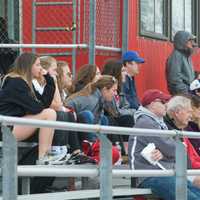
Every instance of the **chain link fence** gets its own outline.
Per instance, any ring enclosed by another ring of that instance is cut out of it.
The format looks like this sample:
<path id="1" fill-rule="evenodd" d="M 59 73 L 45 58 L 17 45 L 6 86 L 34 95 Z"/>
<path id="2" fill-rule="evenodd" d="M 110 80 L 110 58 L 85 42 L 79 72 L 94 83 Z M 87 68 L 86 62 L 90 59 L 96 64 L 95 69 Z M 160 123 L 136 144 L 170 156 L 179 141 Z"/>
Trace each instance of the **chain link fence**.
<path id="1" fill-rule="evenodd" d="M 96 45 L 113 47 L 120 48 L 121 46 L 121 34 L 122 24 L 121 5 L 121 1 L 119 0 L 114 0 L 116 1 L 110 0 L 97 0 L 96 3 Z M 89 3 L 91 3 L 87 0 L 84 0 L 84 20 L 85 18 L 84 25 L 84 31 L 83 42 L 88 44 L 89 40 Z"/>
<path id="2" fill-rule="evenodd" d="M 36 44 L 77 44 L 76 38 L 79 27 L 76 26 L 79 24 L 77 19 L 79 14 L 78 12 L 79 2 L 78 0 L 53 0 L 49 1 L 41 0 L 22 0 L 21 3 L 21 14 L 20 12 L 21 29 L 20 33 L 21 37 L 21 43 Z M 62 55 L 67 55 L 67 49 L 36 49 L 36 52 L 41 54 Z"/>
<path id="3" fill-rule="evenodd" d="M 33 0 L 22 0 L 22 12 L 20 15 L 22 26 L 21 34 L 22 36 L 22 43 L 45 44 L 62 44 L 64 43 L 69 44 L 73 44 L 72 37 L 73 33 L 72 29 L 73 19 L 73 5 L 72 0 L 59 1 L 53 0 L 55 1 Z"/>
<path id="4" fill-rule="evenodd" d="M 30 44 L 34 45 L 27 48 L 23 46 L 18 47 L 21 52 L 26 51 L 32 51 L 41 55 L 49 55 L 57 57 L 60 59 L 66 58 L 72 65 L 75 70 L 77 61 L 79 66 L 81 65 L 81 59 L 83 64 L 89 62 L 86 55 L 90 52 L 85 50 L 89 44 L 91 21 L 90 5 L 91 1 L 89 0 L 21 0 L 17 1 L 11 0 L 7 1 L 1 0 L 0 1 L 4 1 L 4 9 L 10 12 L 6 12 L 4 18 L 7 22 L 8 26 L 6 27 L 4 32 L 2 31 L 3 27 L 0 20 L 0 43 L 8 43 L 12 44 L 16 43 L 21 44 Z M 96 0 L 96 6 L 95 10 L 96 20 L 94 24 L 96 30 L 95 39 L 95 45 L 99 46 L 96 50 L 96 56 L 120 56 L 119 55 L 122 44 L 122 10 L 123 0 Z M 41 45 L 57 45 L 53 48 L 41 47 Z M 63 45 L 73 45 L 66 48 L 59 48 Z M 102 47 L 109 47 L 110 49 L 105 51 Z M 117 48 L 117 50 L 113 52 L 112 48 Z M 40 47 L 36 46 L 40 43 Z M 79 45 L 77 49 L 76 43 Z M 97 60 L 101 60 L 98 57 Z M 5 39 L 6 36 L 8 40 Z"/>

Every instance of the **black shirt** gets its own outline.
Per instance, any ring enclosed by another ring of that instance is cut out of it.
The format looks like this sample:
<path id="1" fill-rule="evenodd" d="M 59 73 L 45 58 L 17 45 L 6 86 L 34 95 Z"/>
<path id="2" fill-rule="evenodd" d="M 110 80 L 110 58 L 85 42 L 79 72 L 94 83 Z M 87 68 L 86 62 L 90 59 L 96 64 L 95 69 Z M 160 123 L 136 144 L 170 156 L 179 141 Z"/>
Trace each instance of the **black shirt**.
<path id="1" fill-rule="evenodd" d="M 38 114 L 46 107 L 31 93 L 31 90 L 27 83 L 21 78 L 20 77 L 10 78 L 12 77 L 7 77 L 0 92 L 0 114 L 3 115 L 12 116 L 16 116 L 20 117 L 29 114 Z"/>
<path id="2" fill-rule="evenodd" d="M 39 99 L 46 108 L 50 107 L 51 104 L 53 100 L 56 87 L 55 84 L 54 80 L 49 74 L 48 72 L 44 77 L 46 81 L 46 86 L 45 84 L 44 90 L 42 94 L 39 94 L 34 87 L 34 84 L 33 86 L 34 92 L 35 90 L 35 94 L 37 98 L 38 99 Z"/>

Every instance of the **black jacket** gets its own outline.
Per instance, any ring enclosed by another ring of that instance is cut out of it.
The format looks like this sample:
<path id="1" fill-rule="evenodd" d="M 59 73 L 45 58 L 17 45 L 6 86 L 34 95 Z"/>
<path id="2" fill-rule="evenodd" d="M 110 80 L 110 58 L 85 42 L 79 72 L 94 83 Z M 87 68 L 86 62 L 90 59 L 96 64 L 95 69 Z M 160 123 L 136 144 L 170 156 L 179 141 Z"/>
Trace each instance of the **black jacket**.
<path id="1" fill-rule="evenodd" d="M 29 114 L 37 114 L 41 112 L 45 107 L 43 104 L 32 95 L 30 88 L 26 82 L 22 79 L 17 77 L 18 78 L 15 78 L 7 77 L 0 92 L 0 114 L 3 115 L 12 116 L 16 116 L 20 117 Z"/>
<path id="2" fill-rule="evenodd" d="M 15 60 L 18 54 L 18 51 L 14 49 L 10 48 L 0 48 L 0 75 L 4 75 L 8 72 L 11 67 L 11 66 Z M 15 43 L 15 41 L 10 39 L 9 40 L 8 33 L 6 32 L 1 30 L 0 33 L 0 43 L 7 44 Z"/>
<path id="3" fill-rule="evenodd" d="M 53 100 L 56 86 L 55 87 L 55 83 L 52 77 L 47 73 L 48 74 L 44 75 L 45 81 L 46 79 L 46 84 L 44 88 L 43 94 L 39 94 L 39 92 L 34 88 L 34 84 L 33 87 L 33 88 L 35 92 L 37 99 L 41 101 L 43 105 L 47 108 L 50 107 L 51 104 Z"/>
<path id="4" fill-rule="evenodd" d="M 168 116 L 170 115 L 166 115 L 164 118 L 164 121 L 167 126 L 169 130 L 177 130 L 181 131 L 175 124 L 173 119 Z"/>
<path id="5" fill-rule="evenodd" d="M 175 124 L 174 120 L 172 119 L 167 115 L 164 117 L 164 121 L 167 126 L 169 130 L 176 130 L 181 131 Z M 187 168 L 190 169 L 192 168 L 191 161 L 188 155 L 187 158 Z"/>

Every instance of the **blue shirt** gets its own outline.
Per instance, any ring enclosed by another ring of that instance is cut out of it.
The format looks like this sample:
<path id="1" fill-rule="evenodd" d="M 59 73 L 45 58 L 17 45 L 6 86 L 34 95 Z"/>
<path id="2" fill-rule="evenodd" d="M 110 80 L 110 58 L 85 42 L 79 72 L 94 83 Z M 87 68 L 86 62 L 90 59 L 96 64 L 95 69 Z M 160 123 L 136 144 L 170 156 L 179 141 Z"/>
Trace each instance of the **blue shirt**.
<path id="1" fill-rule="evenodd" d="M 136 109 L 137 110 L 140 105 L 139 100 L 137 96 L 137 94 L 135 84 L 134 78 L 132 79 L 133 78 L 127 75 L 126 77 L 126 81 L 122 84 L 122 88 L 123 92 L 124 93 L 126 98 L 130 105 L 130 108 Z"/>

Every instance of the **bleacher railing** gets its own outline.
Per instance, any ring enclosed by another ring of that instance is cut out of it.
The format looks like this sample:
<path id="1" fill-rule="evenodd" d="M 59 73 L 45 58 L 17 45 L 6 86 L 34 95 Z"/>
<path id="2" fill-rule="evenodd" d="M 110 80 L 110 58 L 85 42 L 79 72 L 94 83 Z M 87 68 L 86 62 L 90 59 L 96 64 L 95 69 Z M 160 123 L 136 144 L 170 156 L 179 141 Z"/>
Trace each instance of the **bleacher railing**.
<path id="1" fill-rule="evenodd" d="M 200 170 L 187 170 L 187 155 L 185 146 L 180 139 L 185 136 L 192 138 L 200 138 L 200 134 L 197 132 L 175 131 L 171 130 L 157 130 L 147 129 L 129 128 L 106 126 L 81 124 L 65 122 L 60 122 L 39 120 L 27 119 L 12 117 L 7 117 L 1 115 L 0 118 L 1 129 L 3 134 L 3 159 L 2 166 L 3 186 L 3 199 L 8 200 L 17 200 L 17 176 L 20 172 L 20 168 L 17 168 L 17 143 L 9 127 L 15 125 L 23 125 L 35 127 L 46 127 L 64 130 L 84 132 L 93 132 L 97 134 L 101 142 L 101 160 L 99 168 L 100 180 L 100 200 L 112 200 L 112 176 L 119 177 L 134 177 L 169 176 L 176 176 L 176 200 L 187 200 L 187 175 L 196 175 L 200 174 Z M 130 135 L 152 137 L 150 136 L 165 137 L 173 137 L 176 142 L 176 161 L 175 170 L 118 170 L 112 169 L 112 163 L 111 150 L 112 146 L 110 141 L 107 139 L 106 134 L 113 134 Z M 34 173 L 36 174 L 33 167 L 29 174 L 31 177 Z M 69 176 L 64 172 L 60 172 L 64 176 Z M 55 169 L 51 168 L 52 172 L 56 172 L 56 166 Z M 21 168 L 21 174 L 23 177 L 23 171 Z M 92 171 L 89 173 L 96 173 L 96 171 Z"/>

